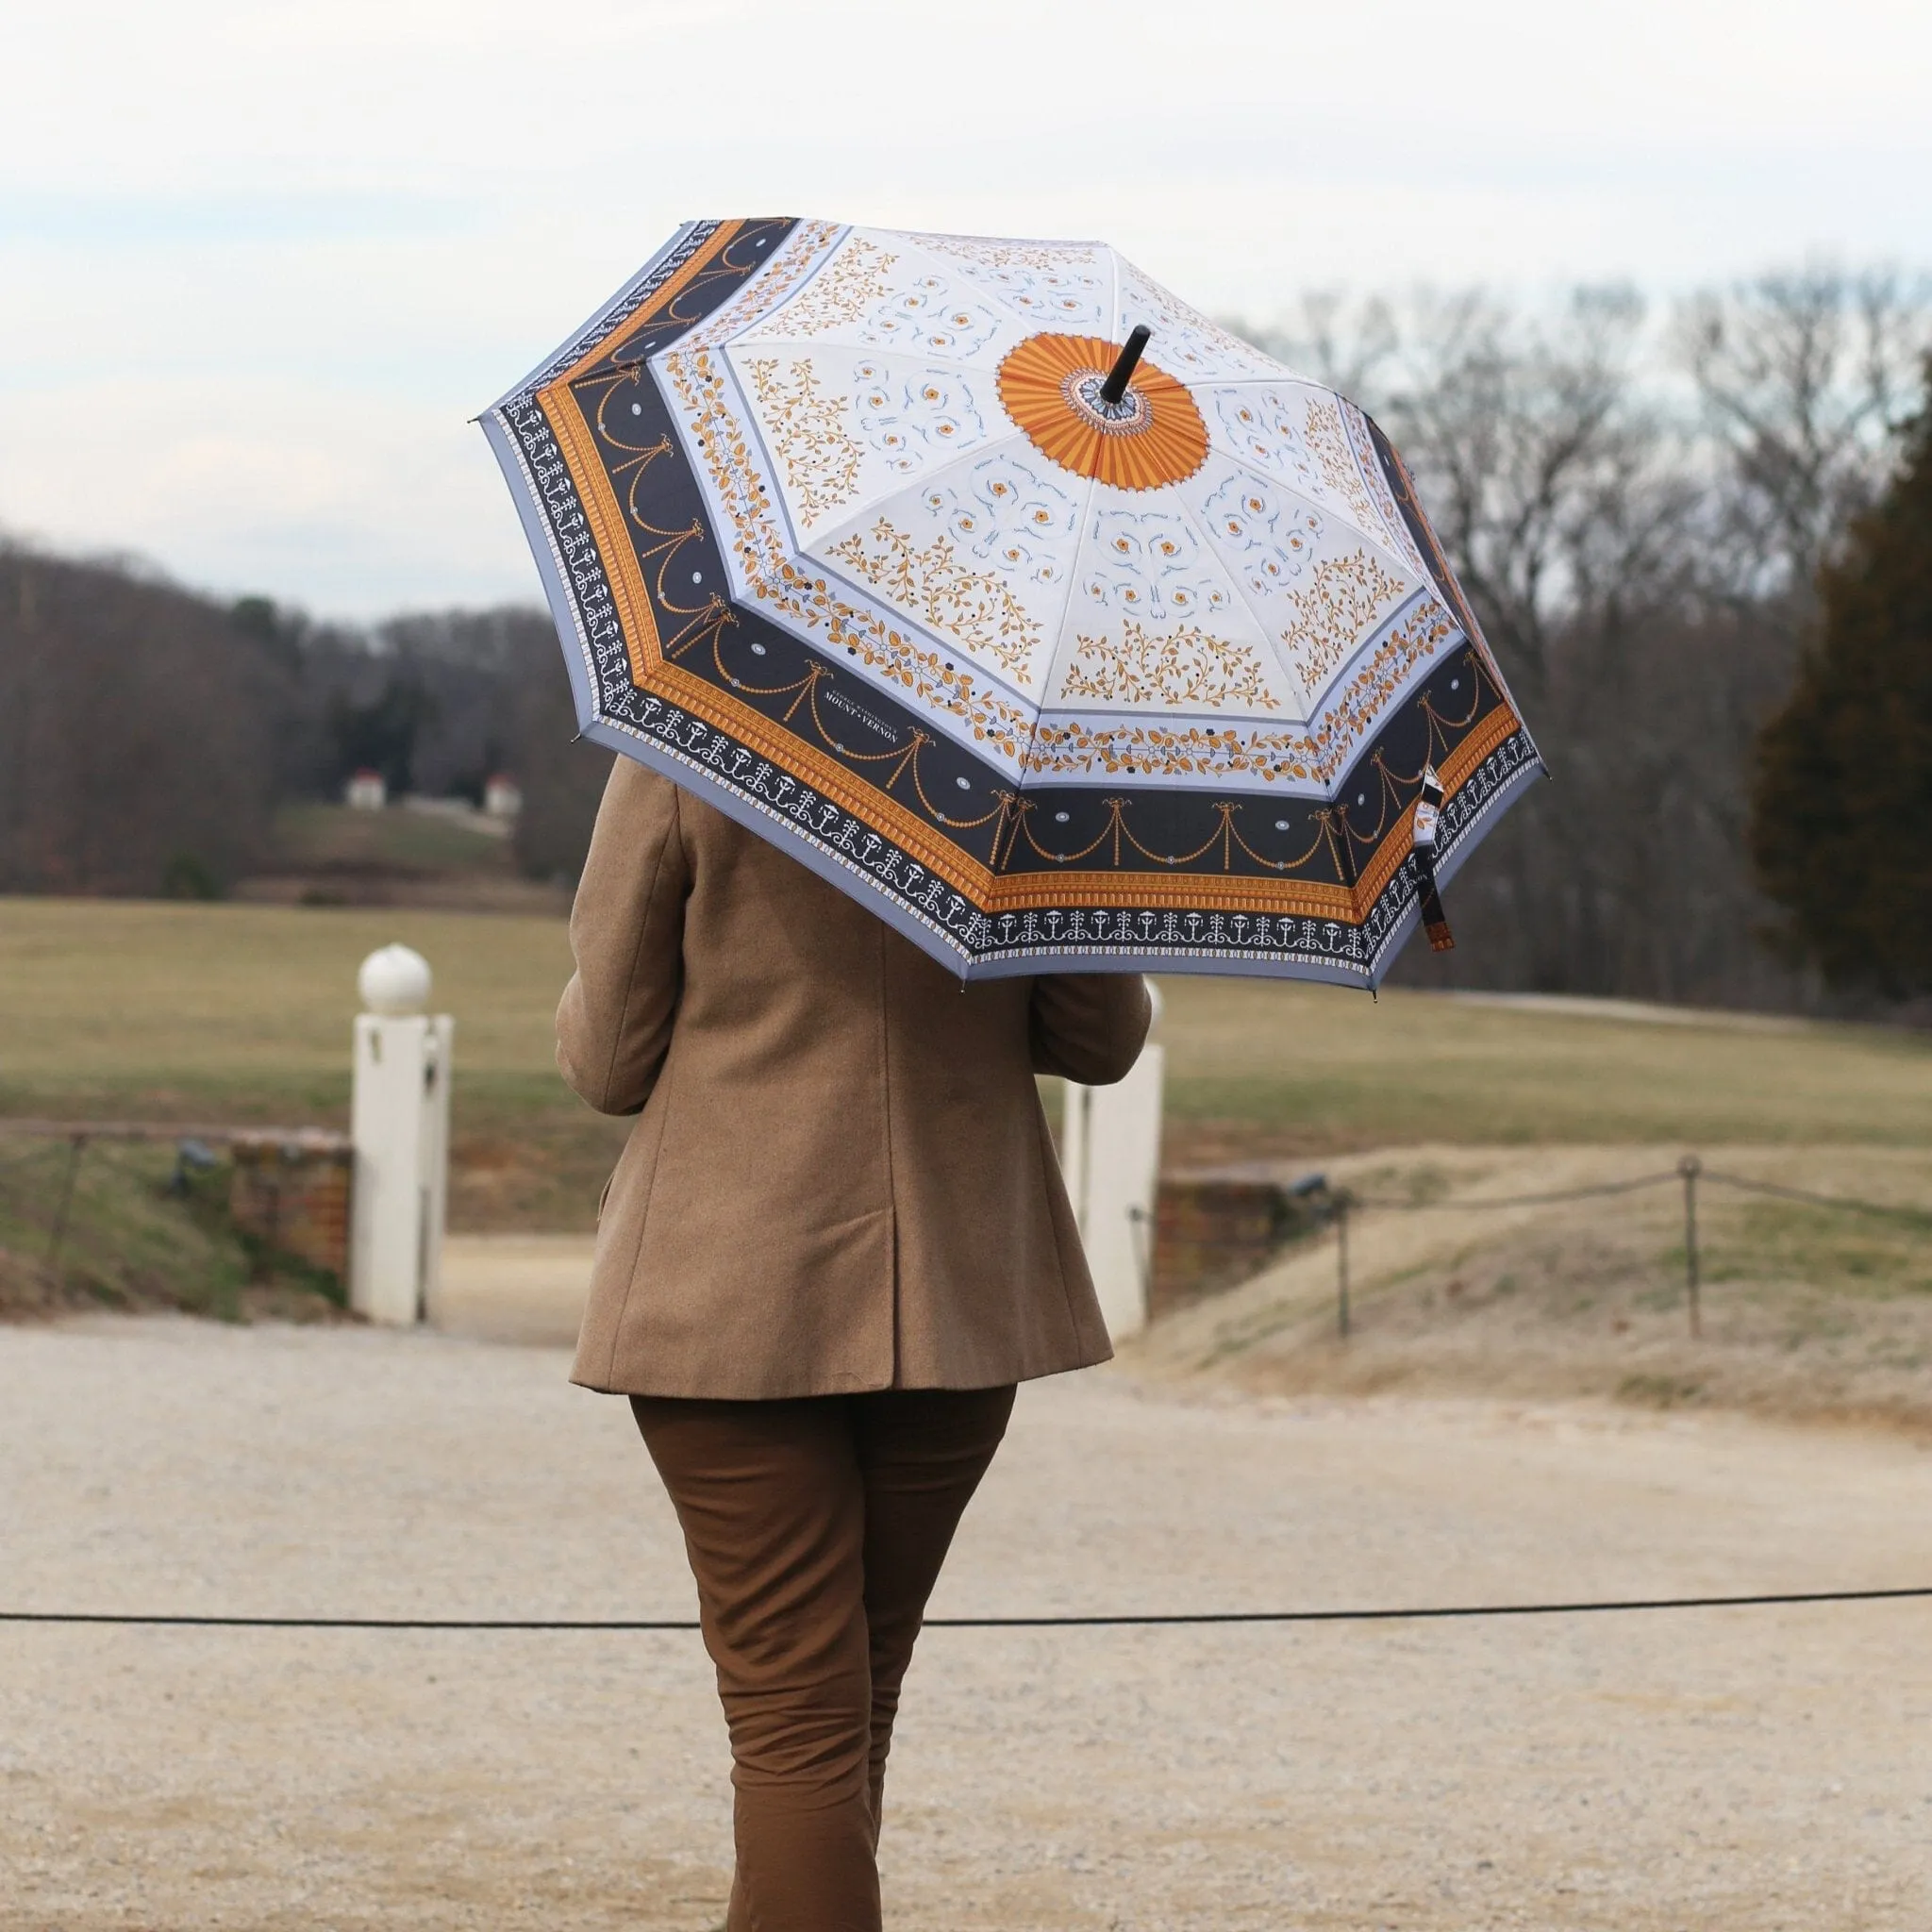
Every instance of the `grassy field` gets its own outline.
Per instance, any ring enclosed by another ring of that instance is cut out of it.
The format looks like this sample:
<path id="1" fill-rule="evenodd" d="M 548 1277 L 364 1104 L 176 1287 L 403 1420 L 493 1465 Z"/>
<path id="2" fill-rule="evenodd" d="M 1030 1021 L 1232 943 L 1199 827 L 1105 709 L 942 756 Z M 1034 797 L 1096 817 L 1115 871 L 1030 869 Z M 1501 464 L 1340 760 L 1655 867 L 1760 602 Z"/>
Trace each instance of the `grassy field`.
<path id="1" fill-rule="evenodd" d="M 389 908 L 295 908 L 0 899 L 0 1114 L 251 1124 L 346 1125 L 356 967 L 371 949 L 396 940 L 418 948 L 434 965 L 436 1006 L 458 1016 L 453 1221 L 474 1228 L 586 1225 L 625 1126 L 591 1113 L 562 1087 L 552 1063 L 552 1013 L 571 966 L 561 921 Z"/>
<path id="2" fill-rule="evenodd" d="M 396 939 L 422 951 L 436 971 L 435 1004 L 458 1018 L 458 1219 L 466 1225 L 580 1225 L 624 1128 L 590 1114 L 561 1087 L 552 1065 L 552 1012 L 570 968 L 565 928 L 557 919 L 416 910 L 0 899 L 0 1113 L 334 1124 L 346 1121 L 347 1049 L 357 963 L 372 948 Z M 1932 1040 L 1901 1031 L 1714 1017 L 1691 1023 L 1594 1017 L 1391 991 L 1375 1001 L 1345 990 L 1177 977 L 1164 982 L 1172 1165 L 1231 1158 L 1287 1157 L 1421 1143 L 1852 1143 L 1932 1147 Z"/>
<path id="3" fill-rule="evenodd" d="M 513 870 L 508 841 L 443 814 L 396 806 L 373 812 L 313 801 L 286 807 L 275 816 L 275 841 L 276 862 L 297 869 L 381 868 L 427 875 L 470 871 L 508 874 Z"/>
<path id="4" fill-rule="evenodd" d="M 519 872 L 505 828 L 472 813 L 404 804 L 371 812 L 311 801 L 289 806 L 276 815 L 271 850 L 262 872 L 238 883 L 234 896 L 244 902 L 325 908 L 405 907 L 555 917 L 567 909 L 568 893 L 560 885 L 529 879 Z"/>
<path id="5" fill-rule="evenodd" d="M 1729 1015 L 1621 1018 L 1390 991 L 1375 1001 L 1343 990 L 1188 978 L 1164 982 L 1174 1115 L 1183 1134 L 1287 1153 L 1435 1142 L 1860 1142 L 1932 1146 L 1932 1038 L 1882 1028 L 1816 1025 Z"/>
<path id="6" fill-rule="evenodd" d="M 176 1309 L 230 1320 L 265 1314 L 296 1320 L 339 1319 L 344 1294 L 341 1280 L 239 1231 L 228 1210 L 231 1162 L 221 1153 L 205 1169 L 178 1166 L 175 1147 L 165 1142 L 97 1141 L 79 1153 L 60 1139 L 0 1139 L 0 1312 L 37 1313 L 103 1305 L 122 1309 Z"/>
<path id="7" fill-rule="evenodd" d="M 1203 979 L 1168 979 L 1161 1032 L 1169 1056 L 1168 1166 L 1254 1158 L 1324 1165 L 1362 1191 L 1541 1188 L 1671 1165 L 1686 1146 L 1763 1178 L 1901 1203 L 1932 1202 L 1932 1041 L 1896 1030 L 1529 1005 Z M 564 1089 L 552 1064 L 552 1013 L 571 963 L 559 919 L 412 909 L 0 900 L 0 1115 L 344 1125 L 356 968 L 370 949 L 397 939 L 424 952 L 436 973 L 435 1005 L 458 1019 L 452 1225 L 461 1230 L 585 1229 L 628 1124 L 593 1115 Z M 1932 1291 L 1921 1229 L 1709 1192 L 1706 1220 L 1711 1340 L 1694 1346 L 1684 1336 L 1680 1209 L 1667 1191 L 1524 1217 L 1384 1216 L 1359 1231 L 1360 1334 L 1344 1356 L 1328 1344 L 1332 1259 L 1317 1251 L 1180 1324 L 1166 1347 L 1177 1364 L 1269 1388 L 1474 1387 L 1598 1392 L 1638 1401 L 1714 1400 L 1789 1411 L 1932 1416 L 1920 1388 L 1932 1357 Z M 108 1230 L 141 1265 L 120 1276 L 125 1291 L 229 1312 L 269 1291 L 216 1223 L 156 1206 L 163 1148 L 87 1167 L 75 1229 Z M 29 1267 L 58 1167 L 58 1144 L 0 1179 L 0 1247 Z M 1190 1323 L 1232 1324 L 1233 1341 L 1190 1342 Z"/>

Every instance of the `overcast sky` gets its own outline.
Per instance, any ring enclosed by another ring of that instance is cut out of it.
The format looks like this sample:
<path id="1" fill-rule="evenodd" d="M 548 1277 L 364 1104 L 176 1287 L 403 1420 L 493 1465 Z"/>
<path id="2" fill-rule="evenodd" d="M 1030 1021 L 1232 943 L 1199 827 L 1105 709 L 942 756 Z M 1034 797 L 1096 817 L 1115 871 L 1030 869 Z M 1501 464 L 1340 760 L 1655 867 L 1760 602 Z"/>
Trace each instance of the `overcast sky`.
<path id="1" fill-rule="evenodd" d="M 504 0 L 65 0 L 9 12 L 0 163 L 0 528 L 67 547 L 136 550 L 184 580 L 229 593 L 258 590 L 335 615 L 538 595 L 536 575 L 473 414 L 571 331 L 685 216 L 778 212 L 974 232 L 1105 238 L 1199 307 L 1266 320 L 1305 289 L 1489 282 L 1533 292 L 1564 279 L 1628 277 L 1657 292 L 1812 258 L 1932 267 L 1932 8 L 1924 0 L 1625 0 L 1614 7 L 1534 0 L 1223 0 L 1158 8 L 1070 0 L 740 0 L 504 5 Z"/>

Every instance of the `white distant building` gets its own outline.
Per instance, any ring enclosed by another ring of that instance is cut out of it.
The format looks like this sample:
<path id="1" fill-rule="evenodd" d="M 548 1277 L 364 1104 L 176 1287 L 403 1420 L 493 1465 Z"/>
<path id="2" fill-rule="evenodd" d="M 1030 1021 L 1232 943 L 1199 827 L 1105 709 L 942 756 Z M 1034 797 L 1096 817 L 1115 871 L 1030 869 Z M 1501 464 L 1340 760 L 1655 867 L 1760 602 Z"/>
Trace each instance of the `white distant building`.
<path id="1" fill-rule="evenodd" d="M 519 815 L 523 802 L 522 790 L 514 779 L 505 774 L 495 774 L 489 778 L 484 789 L 483 809 L 486 815 L 500 820 L 513 820 Z"/>
<path id="2" fill-rule="evenodd" d="M 353 774 L 344 786 L 344 802 L 351 808 L 375 811 L 383 809 L 387 803 L 387 783 L 380 772 L 368 768 L 361 768 Z"/>

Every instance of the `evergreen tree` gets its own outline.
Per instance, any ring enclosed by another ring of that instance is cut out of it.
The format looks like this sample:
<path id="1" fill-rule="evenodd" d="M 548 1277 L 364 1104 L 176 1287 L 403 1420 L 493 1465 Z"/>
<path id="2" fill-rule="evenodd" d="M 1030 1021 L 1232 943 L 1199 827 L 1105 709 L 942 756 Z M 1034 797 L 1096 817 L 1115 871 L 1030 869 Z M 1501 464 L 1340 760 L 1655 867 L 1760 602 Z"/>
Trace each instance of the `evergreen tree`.
<path id="1" fill-rule="evenodd" d="M 1761 733 L 1753 802 L 1752 848 L 1760 883 L 1789 914 L 1789 936 L 1835 986 L 1870 988 L 1895 998 L 1932 993 L 1932 399 L 1906 437 L 1904 463 L 1876 507 L 1855 525 L 1842 556 L 1821 574 L 1821 628 L 1786 705 Z"/>

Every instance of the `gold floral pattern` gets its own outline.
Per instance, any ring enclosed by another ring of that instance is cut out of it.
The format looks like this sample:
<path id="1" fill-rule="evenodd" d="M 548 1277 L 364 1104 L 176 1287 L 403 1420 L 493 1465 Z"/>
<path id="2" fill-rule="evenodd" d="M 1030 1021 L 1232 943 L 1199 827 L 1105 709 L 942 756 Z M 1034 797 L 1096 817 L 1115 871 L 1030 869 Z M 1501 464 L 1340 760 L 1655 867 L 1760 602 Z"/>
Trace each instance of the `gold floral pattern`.
<path id="1" fill-rule="evenodd" d="M 1268 690 L 1264 666 L 1252 647 L 1188 625 L 1152 633 L 1136 619 L 1126 618 L 1120 641 L 1076 635 L 1076 654 L 1061 687 L 1063 698 L 1125 703 L 1277 708 L 1281 700 Z"/>
<path id="2" fill-rule="evenodd" d="M 968 652 L 988 657 L 1012 678 L 1024 679 L 1041 638 L 1041 628 L 1005 582 L 991 573 L 972 570 L 962 563 L 951 540 L 942 534 L 921 549 L 908 535 L 882 517 L 868 533 L 855 533 L 830 548 L 828 554 L 849 566 L 887 597 L 918 612 L 928 624 L 957 638 Z"/>
<path id="3" fill-rule="evenodd" d="M 1304 433 L 1305 442 L 1320 472 L 1324 486 L 1346 504 L 1351 515 L 1365 534 L 1377 528 L 1379 521 L 1348 442 L 1337 402 L 1312 397 L 1307 401 Z"/>
<path id="4" fill-rule="evenodd" d="M 1071 266 L 1098 268 L 1101 251 L 1095 246 L 988 239 L 919 231 L 908 237 L 930 253 L 991 268 L 1018 268 L 1042 273 L 1063 272 Z"/>
<path id="5" fill-rule="evenodd" d="M 1310 695 L 1318 692 L 1331 674 L 1374 628 L 1384 610 L 1408 588 L 1403 580 L 1389 574 L 1366 548 L 1357 548 L 1352 555 L 1327 558 L 1316 564 L 1307 589 L 1281 591 L 1281 600 L 1293 614 L 1280 633 L 1292 665 Z"/>
<path id="6" fill-rule="evenodd" d="M 728 301 L 682 337 L 679 346 L 687 350 L 712 347 L 745 331 L 786 301 L 843 232 L 839 225 L 819 221 L 801 222 L 772 260 Z"/>
<path id="7" fill-rule="evenodd" d="M 900 258 L 863 236 L 854 236 L 838 251 L 798 295 L 788 302 L 780 317 L 771 318 L 744 333 L 751 341 L 762 336 L 810 338 L 859 322 L 891 292 L 891 274 Z"/>
<path id="8" fill-rule="evenodd" d="M 785 471 L 788 491 L 808 524 L 815 524 L 847 507 L 858 491 L 863 457 L 862 447 L 846 433 L 843 400 L 824 392 L 808 358 L 791 362 L 782 375 L 776 358 L 758 358 L 747 365 L 763 427 Z"/>
<path id="9" fill-rule="evenodd" d="M 1460 640 L 1461 631 L 1445 608 L 1431 596 L 1407 614 L 1312 728 L 1279 731 L 1171 727 L 1143 724 L 1098 724 L 1077 720 L 1041 725 L 1023 763 L 1027 774 L 1059 778 L 1121 774 L 1174 777 L 1254 777 L 1271 783 L 1331 785 L 1341 774 L 1389 704 L 1406 689 L 1416 671 Z"/>
<path id="10" fill-rule="evenodd" d="M 787 551 L 769 499 L 770 486 L 729 405 L 724 376 L 709 349 L 690 349 L 681 343 L 661 363 L 731 526 L 731 538 L 750 599 L 795 633 L 829 648 L 844 651 L 866 669 L 907 691 L 931 711 L 956 719 L 991 755 L 1016 766 L 1031 733 L 1034 712 L 1007 699 L 972 663 L 956 663 L 839 594 L 824 577 L 812 575 Z"/>

